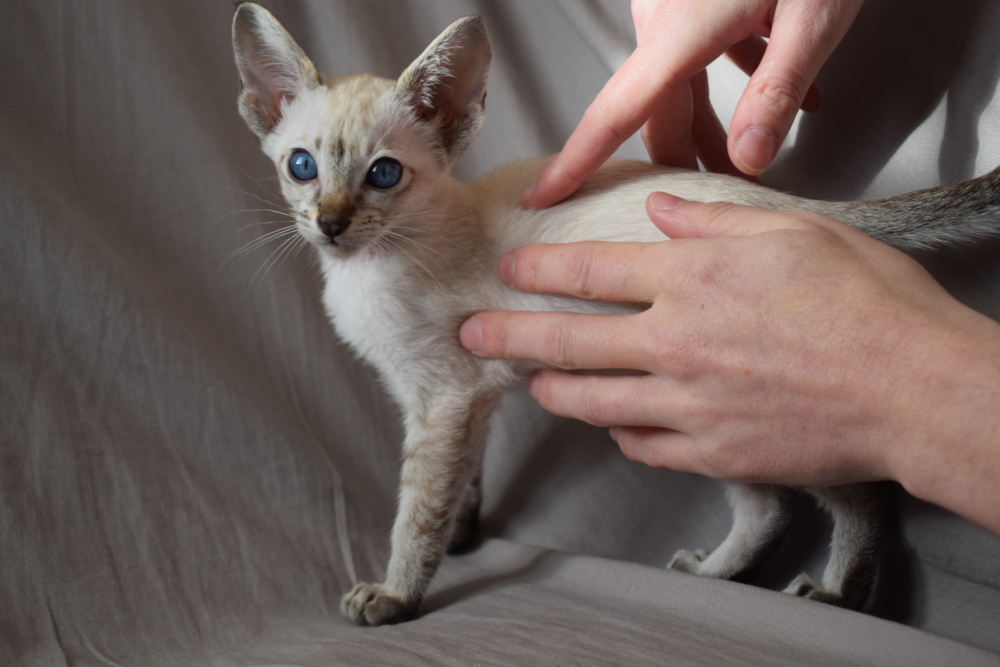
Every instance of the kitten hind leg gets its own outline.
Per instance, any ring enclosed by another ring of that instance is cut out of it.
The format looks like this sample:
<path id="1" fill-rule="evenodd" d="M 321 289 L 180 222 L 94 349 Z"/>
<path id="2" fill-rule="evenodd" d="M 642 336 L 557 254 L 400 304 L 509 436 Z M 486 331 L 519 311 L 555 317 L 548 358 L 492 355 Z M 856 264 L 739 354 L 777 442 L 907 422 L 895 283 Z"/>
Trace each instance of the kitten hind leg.
<path id="1" fill-rule="evenodd" d="M 881 484 L 850 484 L 836 487 L 811 487 L 805 490 L 816 498 L 820 505 L 833 516 L 834 526 L 829 559 L 820 585 L 805 574 L 799 575 L 784 591 L 788 593 L 854 610 L 863 609 L 873 593 L 877 576 L 882 537 L 886 522 L 886 486 Z"/>
<path id="2" fill-rule="evenodd" d="M 779 546 L 790 525 L 794 509 L 795 492 L 788 487 L 760 484 L 728 483 L 727 496 L 733 509 L 734 525 L 726 538 L 711 554 L 703 550 L 692 551 L 682 550 L 677 552 L 669 564 L 669 568 L 704 576 L 744 581 L 752 577 L 763 562 L 767 560 Z"/>

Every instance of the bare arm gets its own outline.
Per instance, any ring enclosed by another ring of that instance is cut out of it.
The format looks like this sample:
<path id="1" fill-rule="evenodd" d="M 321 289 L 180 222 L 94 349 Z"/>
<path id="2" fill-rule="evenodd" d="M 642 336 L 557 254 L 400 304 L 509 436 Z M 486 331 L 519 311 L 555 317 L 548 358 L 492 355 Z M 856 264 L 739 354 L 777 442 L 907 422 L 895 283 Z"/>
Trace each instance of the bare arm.
<path id="1" fill-rule="evenodd" d="M 653 221 L 674 240 L 650 244 L 588 243 L 520 248 L 501 259 L 500 278 L 519 290 L 651 303 L 644 313 L 619 316 L 501 312 L 477 314 L 462 327 L 462 344 L 480 356 L 531 359 L 562 368 L 631 368 L 649 373 L 638 377 L 579 376 L 557 370 L 541 371 L 532 380 L 532 393 L 550 412 L 609 427 L 624 453 L 636 461 L 725 479 L 803 485 L 825 485 L 893 478 L 918 497 L 946 507 L 1000 535 L 1000 325 L 955 301 L 910 257 L 819 214 L 778 212 L 724 204 L 698 204 L 655 193 L 646 207 Z"/>

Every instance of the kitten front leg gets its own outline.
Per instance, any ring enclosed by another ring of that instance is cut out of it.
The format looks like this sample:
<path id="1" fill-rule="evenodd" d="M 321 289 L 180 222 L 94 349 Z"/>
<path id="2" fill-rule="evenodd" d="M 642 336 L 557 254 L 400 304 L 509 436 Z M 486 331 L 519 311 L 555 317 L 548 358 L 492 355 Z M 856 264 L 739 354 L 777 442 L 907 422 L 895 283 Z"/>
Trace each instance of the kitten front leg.
<path id="1" fill-rule="evenodd" d="M 492 389 L 473 394 L 438 389 L 436 398 L 407 413 L 407 429 L 398 508 L 391 536 L 391 554 L 386 581 L 381 584 L 358 583 L 342 600 L 341 610 L 357 624 L 375 626 L 414 619 L 427 586 L 437 569 L 455 530 L 456 518 L 464 506 L 465 495 L 478 470 L 490 416 L 499 403 L 500 392 Z"/>
<path id="2" fill-rule="evenodd" d="M 470 550 L 475 546 L 479 525 L 479 515 L 482 496 L 482 465 L 481 458 L 473 477 L 468 486 L 454 521 L 453 531 L 446 550 L 450 554 L 459 554 Z"/>

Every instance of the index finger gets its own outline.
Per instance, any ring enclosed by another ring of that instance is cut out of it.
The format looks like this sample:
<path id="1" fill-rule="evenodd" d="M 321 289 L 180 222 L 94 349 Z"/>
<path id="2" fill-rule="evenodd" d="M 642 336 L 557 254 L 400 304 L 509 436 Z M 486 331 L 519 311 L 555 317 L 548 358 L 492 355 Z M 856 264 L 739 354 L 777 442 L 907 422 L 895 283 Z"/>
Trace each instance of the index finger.
<path id="1" fill-rule="evenodd" d="M 657 41 L 650 41 L 638 48 L 611 78 L 588 109 L 558 156 L 543 171 L 521 202 L 527 208 L 545 208 L 561 201 L 573 193 L 629 137 L 636 133 L 649 117 L 658 98 L 684 82 L 725 50 L 726 45 L 718 44 L 718 54 L 698 44 L 674 43 L 668 51 Z"/>

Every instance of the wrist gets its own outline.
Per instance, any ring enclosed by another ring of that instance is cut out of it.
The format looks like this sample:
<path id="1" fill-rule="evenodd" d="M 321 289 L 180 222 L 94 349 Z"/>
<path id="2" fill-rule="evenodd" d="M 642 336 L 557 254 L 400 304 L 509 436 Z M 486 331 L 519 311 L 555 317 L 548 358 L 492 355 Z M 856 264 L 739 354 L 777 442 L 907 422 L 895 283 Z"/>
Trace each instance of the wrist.
<path id="1" fill-rule="evenodd" d="M 884 447 L 884 463 L 888 476 L 898 481 L 912 495 L 960 514 L 995 532 L 1000 532 L 1000 470 L 1000 338 L 1000 325 L 956 302 L 954 315 L 925 330 L 914 344 L 920 350 L 909 356 L 911 366 L 898 393 L 905 407 L 897 412 L 902 419 L 897 431 L 902 434 Z"/>

